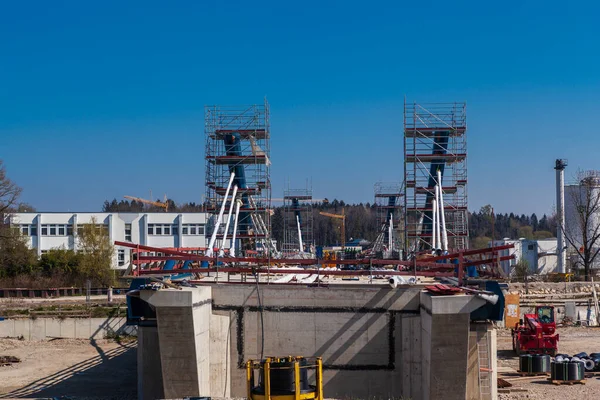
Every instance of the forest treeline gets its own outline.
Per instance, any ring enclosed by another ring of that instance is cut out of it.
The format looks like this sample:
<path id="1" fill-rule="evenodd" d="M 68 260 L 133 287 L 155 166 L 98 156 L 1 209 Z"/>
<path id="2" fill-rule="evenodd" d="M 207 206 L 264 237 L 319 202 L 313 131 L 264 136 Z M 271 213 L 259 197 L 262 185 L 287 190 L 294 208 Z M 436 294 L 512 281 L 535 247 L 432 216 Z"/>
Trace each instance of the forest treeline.
<path id="1" fill-rule="evenodd" d="M 530 215 L 509 213 L 493 213 L 491 206 L 487 205 L 476 212 L 469 212 L 469 231 L 472 249 L 486 247 L 492 238 L 499 239 L 506 238 L 515 239 L 519 238 L 540 239 L 555 237 L 556 225 L 554 216 L 543 215 L 540 217 L 534 213 Z M 329 245 L 341 243 L 341 221 L 318 214 L 322 211 L 340 215 L 344 208 L 346 218 L 346 240 L 361 238 L 370 241 L 374 241 L 382 230 L 377 221 L 377 209 L 373 203 L 348 204 L 341 200 L 336 199 L 332 201 L 313 204 L 313 224 L 314 240 L 316 245 Z M 104 212 L 156 212 L 165 210 L 158 207 L 135 201 L 119 200 L 105 201 L 102 208 Z M 274 207 L 274 213 L 271 220 L 273 237 L 281 244 L 284 238 L 284 211 L 283 206 Z M 173 200 L 167 200 L 170 212 L 199 212 L 203 210 L 202 204 L 190 202 L 177 205 Z"/>

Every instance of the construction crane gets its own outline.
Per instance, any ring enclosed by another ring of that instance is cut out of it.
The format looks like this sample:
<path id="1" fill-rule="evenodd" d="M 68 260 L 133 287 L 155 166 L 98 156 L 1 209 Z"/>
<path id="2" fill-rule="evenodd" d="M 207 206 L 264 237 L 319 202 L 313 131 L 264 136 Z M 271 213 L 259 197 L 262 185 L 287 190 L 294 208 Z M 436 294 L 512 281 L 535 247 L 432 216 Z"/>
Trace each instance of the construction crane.
<path id="1" fill-rule="evenodd" d="M 164 208 L 165 212 L 168 212 L 168 202 L 165 194 L 163 202 L 158 201 L 148 200 L 136 197 L 129 196 L 125 195 L 124 198 L 146 204 L 153 205 L 157 207 Z"/>
<path id="2" fill-rule="evenodd" d="M 324 204 L 329 204 L 329 200 L 327 198 L 321 199 L 312 199 L 312 198 L 307 200 L 303 199 L 302 198 L 302 202 L 314 203 L 318 203 L 322 202 Z M 291 195 L 286 198 L 271 198 L 271 202 L 281 203 L 294 197 L 295 196 Z"/>
<path id="3" fill-rule="evenodd" d="M 319 214 L 325 216 L 336 219 L 341 219 L 341 232 L 342 250 L 344 250 L 346 241 L 345 238 L 345 210 L 346 209 L 342 208 L 342 214 L 336 214 L 325 212 L 319 212 Z"/>

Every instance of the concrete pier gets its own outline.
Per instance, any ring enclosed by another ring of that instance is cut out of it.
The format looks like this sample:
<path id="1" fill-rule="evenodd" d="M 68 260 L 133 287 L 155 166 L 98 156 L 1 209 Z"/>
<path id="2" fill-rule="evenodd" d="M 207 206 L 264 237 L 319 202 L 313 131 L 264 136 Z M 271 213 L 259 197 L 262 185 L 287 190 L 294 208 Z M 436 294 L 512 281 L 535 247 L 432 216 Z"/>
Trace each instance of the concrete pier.
<path id="1" fill-rule="evenodd" d="M 210 343 L 211 287 L 201 287 L 199 288 L 185 288 L 178 290 L 142 291 L 141 298 L 156 308 L 158 333 L 158 339 L 162 376 L 162 382 L 165 398 L 178 398 L 204 396 L 211 396 L 210 377 Z M 143 348 L 144 354 L 149 349 Z"/>

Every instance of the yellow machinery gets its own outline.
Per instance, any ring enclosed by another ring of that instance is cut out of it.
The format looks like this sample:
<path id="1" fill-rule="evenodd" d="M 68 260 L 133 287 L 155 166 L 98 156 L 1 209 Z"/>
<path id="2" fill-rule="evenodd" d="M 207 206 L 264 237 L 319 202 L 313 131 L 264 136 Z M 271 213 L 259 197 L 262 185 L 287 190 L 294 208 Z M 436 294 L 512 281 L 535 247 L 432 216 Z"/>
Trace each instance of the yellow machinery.
<path id="1" fill-rule="evenodd" d="M 345 248 L 345 242 L 346 244 L 345 235 L 345 221 L 346 217 L 345 214 L 345 210 L 346 209 L 342 208 L 342 214 L 336 214 L 325 212 L 319 212 L 319 214 L 325 216 L 337 219 L 341 219 L 341 238 L 342 252 Z"/>
<path id="2" fill-rule="evenodd" d="M 336 261 L 337 257 L 336 251 L 332 250 L 323 250 L 323 259 L 328 261 L 331 260 Z M 337 267 L 335 263 L 328 263 L 323 265 L 326 268 L 333 268 Z"/>
<path id="3" fill-rule="evenodd" d="M 261 361 L 257 360 L 248 360 L 246 364 L 247 380 L 247 400 L 306 400 L 311 399 L 324 400 L 323 391 L 322 358 L 308 358 L 296 356 L 289 356 L 284 358 L 268 357 Z M 308 385 L 308 370 L 315 370 L 316 385 Z M 259 371 L 259 381 L 256 385 L 255 370 Z"/>
<path id="4" fill-rule="evenodd" d="M 128 196 L 124 196 L 124 199 L 125 198 L 146 204 L 153 205 L 159 207 L 164 208 L 165 212 L 168 212 L 168 203 L 165 194 L 165 197 L 164 202 L 148 200 L 136 197 Z"/>

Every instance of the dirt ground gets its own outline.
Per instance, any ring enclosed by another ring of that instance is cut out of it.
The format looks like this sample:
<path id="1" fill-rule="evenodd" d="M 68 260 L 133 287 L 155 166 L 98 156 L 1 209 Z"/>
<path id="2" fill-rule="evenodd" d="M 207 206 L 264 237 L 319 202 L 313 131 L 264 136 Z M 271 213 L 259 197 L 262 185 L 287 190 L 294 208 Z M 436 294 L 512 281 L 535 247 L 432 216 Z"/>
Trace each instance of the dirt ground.
<path id="1" fill-rule="evenodd" d="M 17 356 L 22 362 L 0 368 L 0 399 L 21 398 L 48 398 L 57 397 L 66 399 L 74 397 L 78 399 L 98 399 L 135 400 L 137 396 L 136 342 L 119 344 L 113 341 L 104 340 L 92 341 L 87 340 L 59 339 L 47 341 L 22 341 L 14 339 L 0 339 L 0 356 Z"/>
<path id="2" fill-rule="evenodd" d="M 499 394 L 499 400 L 518 399 L 562 400 L 596 398 L 600 393 L 600 375 L 586 378 L 585 385 L 577 384 L 556 386 L 547 381 L 545 377 L 533 377 L 529 379 L 513 381 L 514 387 L 525 388 L 527 392 L 518 392 L 506 394 Z M 557 328 L 560 336 L 559 345 L 559 352 L 571 355 L 581 352 L 591 353 L 600 351 L 600 328 L 566 327 L 568 328 Z M 498 367 L 509 367 L 518 370 L 518 358 L 512 350 L 512 344 L 509 330 L 498 330 Z M 498 377 L 504 377 L 501 372 Z"/>
<path id="3" fill-rule="evenodd" d="M 135 400 L 137 391 L 136 346 L 135 342 L 121 344 L 107 340 L 92 341 L 87 340 L 59 339 L 47 341 L 24 341 L 13 339 L 0 339 L 0 356 L 14 356 L 20 358 L 21 362 L 0 368 L 0 399 L 23 398 L 58 398 Z M 543 377 L 534 377 L 529 379 L 513 381 L 513 385 L 527 391 L 499 395 L 500 400 L 518 399 L 561 400 L 588 398 L 596 398 L 600 392 L 600 376 L 587 378 L 585 385 L 557 386 L 551 384 Z M 569 327 L 559 329 L 560 338 L 559 349 L 561 353 L 573 354 L 584 351 L 588 353 L 600 351 L 600 328 L 585 328 Z M 498 366 L 503 371 L 509 368 L 518 369 L 518 359 L 512 350 L 510 330 L 498 330 Z M 499 377 L 514 378 L 510 373 L 500 372 Z"/>

